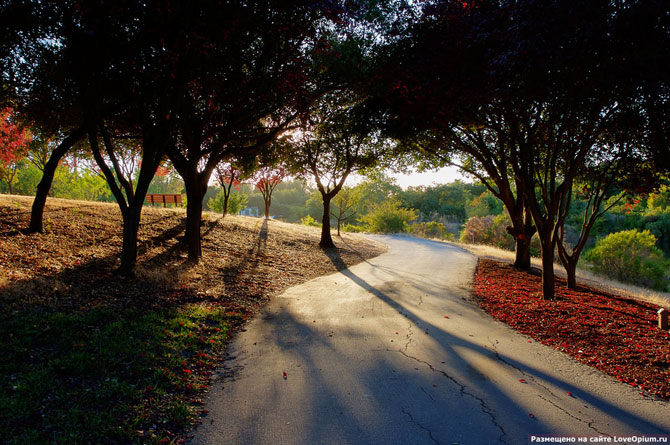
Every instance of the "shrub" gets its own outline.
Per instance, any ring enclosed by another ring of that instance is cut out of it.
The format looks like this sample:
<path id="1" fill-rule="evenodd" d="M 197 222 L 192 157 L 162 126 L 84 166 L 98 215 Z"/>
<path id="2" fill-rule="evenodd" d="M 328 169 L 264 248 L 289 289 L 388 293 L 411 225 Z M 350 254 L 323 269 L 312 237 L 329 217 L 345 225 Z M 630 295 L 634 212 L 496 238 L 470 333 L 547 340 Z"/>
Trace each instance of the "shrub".
<path id="1" fill-rule="evenodd" d="M 415 223 L 410 226 L 410 232 L 420 237 L 427 238 L 433 238 L 440 239 L 453 240 L 454 238 L 453 233 L 446 232 L 448 231 L 444 224 L 433 221 L 428 222 Z"/>
<path id="2" fill-rule="evenodd" d="M 317 222 L 311 215 L 305 215 L 301 220 L 301 224 L 304 225 L 314 227 L 321 227 L 321 223 Z"/>
<path id="3" fill-rule="evenodd" d="M 490 215 L 482 217 L 472 217 L 468 219 L 460 236 L 460 241 L 465 243 L 478 244 L 485 244 L 509 250 L 514 250 L 514 240 L 512 236 L 508 234 L 505 228 L 510 222 L 506 215 L 502 214 L 496 216 Z"/>
<path id="4" fill-rule="evenodd" d="M 342 226 L 341 230 L 345 232 L 355 233 L 360 232 L 364 232 L 364 227 L 348 223 L 343 226 Z"/>
<path id="5" fill-rule="evenodd" d="M 586 253 L 585 259 L 592 263 L 594 271 L 620 281 L 644 286 L 659 290 L 667 290 L 666 271 L 668 267 L 668 261 L 664 259 L 661 251 L 656 246 L 656 237 L 647 230 L 641 232 L 637 230 L 628 230 L 610 234 L 605 238 L 598 241 L 593 249 Z"/>
<path id="6" fill-rule="evenodd" d="M 227 214 L 235 215 L 246 207 L 248 195 L 242 193 L 231 193 L 228 200 Z M 224 191 L 222 189 L 214 198 L 210 198 L 207 202 L 207 207 L 213 211 L 219 213 L 223 213 L 223 209 L 225 197 Z"/>
<path id="7" fill-rule="evenodd" d="M 417 216 L 414 210 L 402 208 L 399 202 L 395 200 L 387 200 L 373 206 L 370 211 L 359 219 L 364 225 L 367 231 L 378 233 L 395 233 L 408 231 L 409 227 L 408 225 L 409 221 L 416 219 Z"/>

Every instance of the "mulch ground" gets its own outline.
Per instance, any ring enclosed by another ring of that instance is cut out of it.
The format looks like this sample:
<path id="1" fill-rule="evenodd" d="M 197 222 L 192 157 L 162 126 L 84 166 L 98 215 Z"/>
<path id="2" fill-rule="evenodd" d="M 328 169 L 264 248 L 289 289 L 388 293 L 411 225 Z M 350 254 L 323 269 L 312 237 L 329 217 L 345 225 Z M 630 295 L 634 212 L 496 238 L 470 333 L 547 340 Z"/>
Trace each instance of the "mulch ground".
<path id="1" fill-rule="evenodd" d="M 183 240 L 185 213 L 183 209 L 144 208 L 138 246 L 139 250 L 136 278 L 124 278 L 114 274 L 121 249 L 122 233 L 120 212 L 116 204 L 49 199 L 44 216 L 44 233 L 27 235 L 21 232 L 28 226 L 32 197 L 0 196 L 0 310 L 23 309 L 28 305 L 57 310 L 83 310 L 95 306 L 164 308 L 199 302 L 221 305 L 237 310 L 246 316 L 256 311 L 273 295 L 315 277 L 335 272 L 384 252 L 385 246 L 354 235 L 334 238 L 337 249 L 325 250 L 318 247 L 320 229 L 252 218 L 205 214 L 202 227 L 203 258 L 196 266 L 188 262 Z"/>
<path id="2" fill-rule="evenodd" d="M 480 306 L 495 318 L 537 341 L 566 353 L 580 361 L 639 389 L 644 396 L 654 395 L 665 400 L 670 399 L 670 332 L 657 329 L 657 314 L 658 306 L 603 292 L 597 289 L 581 286 L 574 290 L 568 289 L 564 280 L 557 278 L 556 299 L 549 301 L 542 300 L 541 277 L 536 274 L 519 271 L 510 265 L 486 259 L 480 259 L 474 281 L 474 294 Z"/>

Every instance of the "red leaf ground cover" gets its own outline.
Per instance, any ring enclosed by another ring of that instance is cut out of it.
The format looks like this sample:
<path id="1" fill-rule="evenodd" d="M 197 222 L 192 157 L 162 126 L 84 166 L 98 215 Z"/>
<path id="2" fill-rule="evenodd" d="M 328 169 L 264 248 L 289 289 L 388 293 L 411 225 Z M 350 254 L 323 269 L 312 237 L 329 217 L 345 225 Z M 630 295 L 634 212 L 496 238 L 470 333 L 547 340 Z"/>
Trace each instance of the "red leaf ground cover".
<path id="1" fill-rule="evenodd" d="M 480 306 L 492 316 L 537 341 L 566 353 L 578 360 L 639 389 L 645 394 L 652 394 L 666 400 L 670 399 L 670 332 L 657 329 L 657 306 L 583 286 L 575 290 L 568 289 L 564 280 L 557 278 L 556 299 L 551 301 L 543 301 L 541 291 L 541 277 L 535 274 L 519 271 L 510 265 L 486 259 L 480 259 L 474 281 L 474 294 Z"/>

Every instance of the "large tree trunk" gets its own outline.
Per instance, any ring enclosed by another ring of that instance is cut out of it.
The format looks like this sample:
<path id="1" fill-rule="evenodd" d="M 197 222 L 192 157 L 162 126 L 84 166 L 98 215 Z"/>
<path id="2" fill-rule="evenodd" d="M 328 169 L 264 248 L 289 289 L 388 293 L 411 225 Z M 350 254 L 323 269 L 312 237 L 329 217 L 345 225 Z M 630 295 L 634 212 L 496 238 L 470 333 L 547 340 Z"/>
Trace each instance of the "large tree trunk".
<path id="1" fill-rule="evenodd" d="M 520 214 L 513 214 L 511 206 L 507 206 L 512 222 L 512 226 L 507 228 L 507 232 L 514 237 L 515 243 L 515 259 L 514 266 L 519 269 L 524 270 L 530 270 L 531 266 L 531 254 L 530 250 L 532 237 L 535 232 L 535 228 L 532 224 L 532 216 L 527 209 Z"/>
<path id="2" fill-rule="evenodd" d="M 334 248 L 335 246 L 331 236 L 330 223 L 330 207 L 331 197 L 322 194 L 323 202 L 323 211 L 322 224 L 321 237 L 320 241 L 319 246 L 323 248 Z"/>
<path id="3" fill-rule="evenodd" d="M 521 233 L 522 234 L 518 235 L 515 241 L 515 256 L 514 267 L 523 270 L 530 270 L 531 266 L 531 253 L 530 249 L 531 245 L 530 240 L 525 234 Z"/>
<path id="4" fill-rule="evenodd" d="M 134 202 L 130 207 L 126 208 L 122 213 L 123 219 L 123 236 L 121 258 L 121 263 L 117 272 L 121 275 L 126 276 L 133 276 L 135 267 L 137 260 L 137 244 L 141 213 L 141 205 L 138 209 Z"/>
<path id="5" fill-rule="evenodd" d="M 43 232 L 43 212 L 56 170 L 61 160 L 68 150 L 86 134 L 83 127 L 76 130 L 62 141 L 54 150 L 51 154 L 44 168 L 42 178 L 38 184 L 34 200 L 32 206 L 30 222 L 28 229 L 29 233 Z"/>
<path id="6" fill-rule="evenodd" d="M 567 265 L 564 265 L 566 271 L 567 277 L 567 287 L 570 289 L 577 289 L 576 273 L 577 261 L 570 260 Z"/>
<path id="7" fill-rule="evenodd" d="M 200 226 L 202 217 L 203 201 L 207 186 L 206 181 L 203 187 L 197 176 L 184 181 L 187 195 L 186 237 L 186 241 L 188 248 L 188 257 L 190 261 L 197 262 L 202 255 Z"/>
<path id="8" fill-rule="evenodd" d="M 554 256 L 554 244 L 551 240 L 544 239 L 541 244 L 542 266 L 542 282 L 543 300 L 550 300 L 554 299 L 555 289 L 555 285 L 554 262 L 553 264 Z M 549 234 L 546 238 L 550 238 Z"/>

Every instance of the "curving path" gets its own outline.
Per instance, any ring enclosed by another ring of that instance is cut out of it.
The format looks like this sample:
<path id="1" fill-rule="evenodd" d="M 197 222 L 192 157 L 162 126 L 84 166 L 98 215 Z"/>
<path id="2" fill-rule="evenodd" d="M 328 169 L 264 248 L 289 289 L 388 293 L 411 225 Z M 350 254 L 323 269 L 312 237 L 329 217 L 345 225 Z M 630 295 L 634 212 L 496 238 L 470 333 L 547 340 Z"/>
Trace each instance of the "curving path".
<path id="1" fill-rule="evenodd" d="M 405 237 L 375 237 L 389 246 L 388 253 L 344 271 L 294 287 L 272 301 L 231 345 L 226 365 L 206 401 L 208 413 L 194 435 L 193 444 L 530 444 L 533 435 L 562 435 L 585 437 L 647 435 L 670 434 L 670 404 L 645 398 L 631 388 L 552 349 L 528 340 L 482 312 L 470 299 L 470 285 L 477 258 L 462 250 L 447 244 Z"/>

